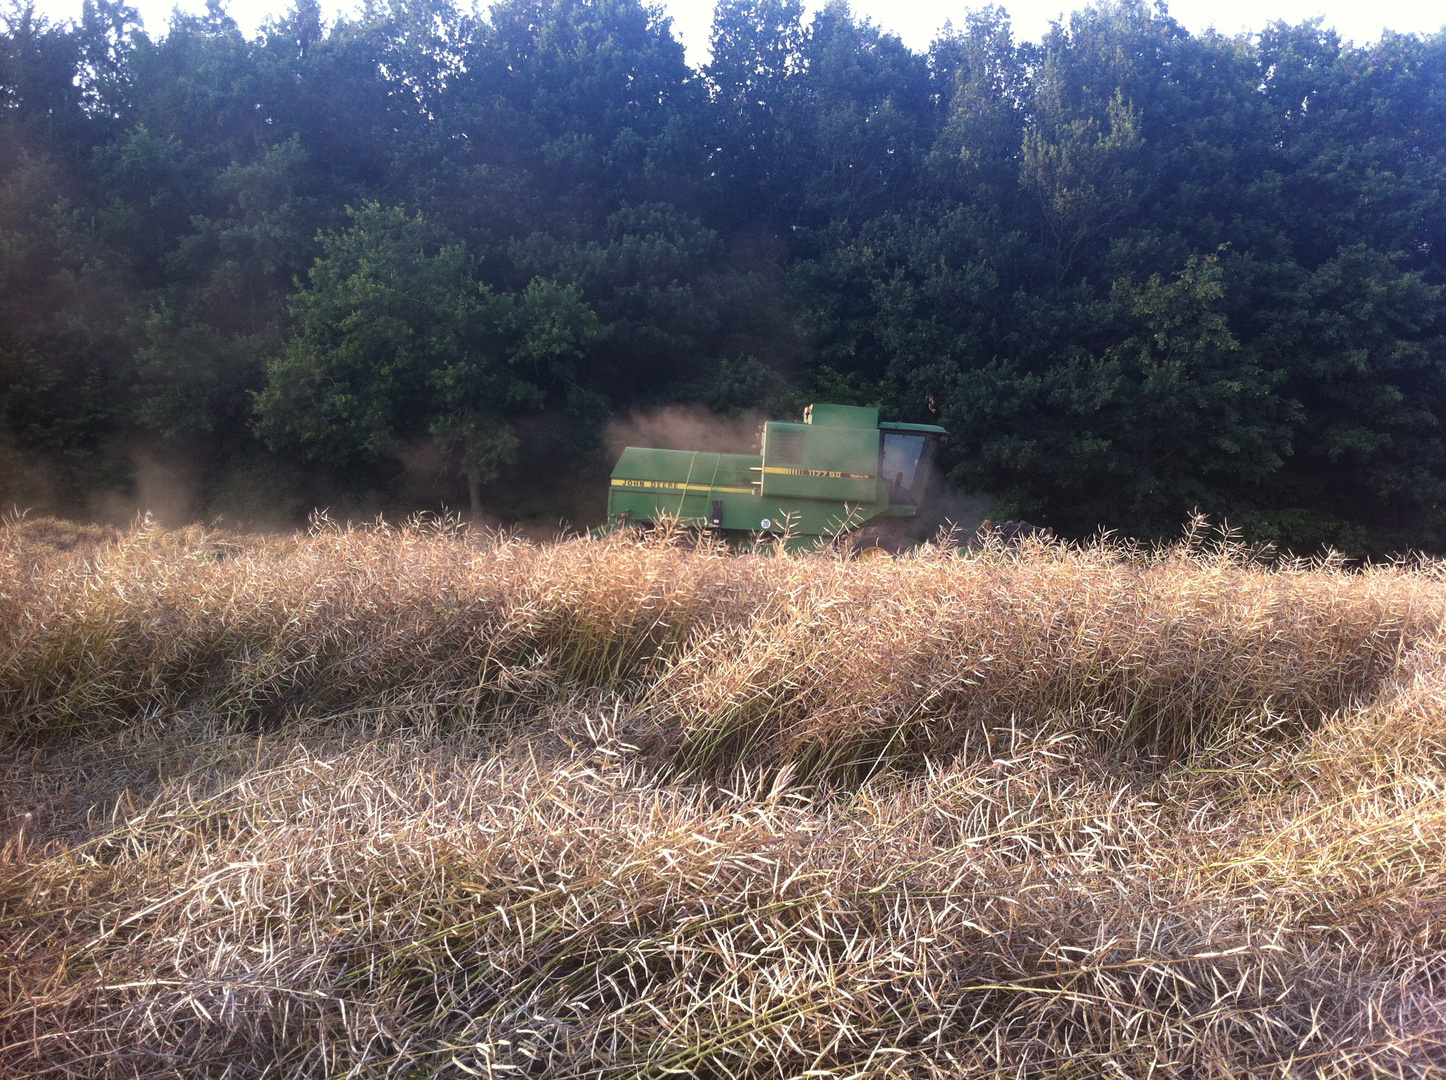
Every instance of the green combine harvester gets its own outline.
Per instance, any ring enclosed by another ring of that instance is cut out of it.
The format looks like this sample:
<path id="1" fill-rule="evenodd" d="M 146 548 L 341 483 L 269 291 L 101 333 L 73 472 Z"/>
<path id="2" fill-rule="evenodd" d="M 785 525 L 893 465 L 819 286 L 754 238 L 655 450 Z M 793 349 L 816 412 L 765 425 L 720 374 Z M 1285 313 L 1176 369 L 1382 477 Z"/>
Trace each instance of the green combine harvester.
<path id="1" fill-rule="evenodd" d="M 847 535 L 862 553 L 894 552 L 908 545 L 909 528 L 929 482 L 936 445 L 948 432 L 935 425 L 879 422 L 877 408 L 816 404 L 806 408 L 802 423 L 768 422 L 763 427 L 761 455 L 625 447 L 611 477 L 608 518 L 611 525 L 649 524 L 668 518 L 736 540 L 759 536 L 784 539 L 792 551 L 812 546 L 821 538 Z"/>

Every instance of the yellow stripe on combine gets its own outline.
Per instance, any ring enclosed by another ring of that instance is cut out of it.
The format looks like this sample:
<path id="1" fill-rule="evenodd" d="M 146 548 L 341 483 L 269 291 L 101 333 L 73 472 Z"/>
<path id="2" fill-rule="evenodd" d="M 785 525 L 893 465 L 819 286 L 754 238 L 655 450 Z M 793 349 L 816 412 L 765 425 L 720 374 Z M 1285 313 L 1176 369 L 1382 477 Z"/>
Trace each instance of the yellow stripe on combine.
<path id="1" fill-rule="evenodd" d="M 737 487 L 715 486 L 677 482 L 613 478 L 610 484 L 614 487 L 645 490 L 656 490 L 689 493 L 694 492 L 704 493 L 713 492 L 744 494 L 755 494 L 755 489 Z"/>
<path id="2" fill-rule="evenodd" d="M 767 474 L 801 476 L 816 478 L 844 479 L 857 480 L 873 480 L 877 477 L 873 474 L 860 474 L 848 472 L 797 468 L 775 467 L 764 467 L 762 471 Z"/>

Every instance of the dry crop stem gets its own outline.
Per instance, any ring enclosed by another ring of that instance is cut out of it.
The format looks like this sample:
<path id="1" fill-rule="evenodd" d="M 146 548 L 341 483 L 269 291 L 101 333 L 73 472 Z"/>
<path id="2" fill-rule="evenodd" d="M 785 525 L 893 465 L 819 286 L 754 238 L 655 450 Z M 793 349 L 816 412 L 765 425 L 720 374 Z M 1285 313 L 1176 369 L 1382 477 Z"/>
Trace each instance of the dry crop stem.
<path id="1" fill-rule="evenodd" d="M 1434 565 L 1350 572 L 1336 565 L 1262 567 L 1226 547 L 934 550 L 884 563 L 736 556 L 667 535 L 537 545 L 428 527 L 332 529 L 274 541 L 142 528 L 114 537 L 24 521 L 0 532 L 0 1076 L 1148 1077 L 1431 1076 L 1446 1070 L 1446 590 Z"/>

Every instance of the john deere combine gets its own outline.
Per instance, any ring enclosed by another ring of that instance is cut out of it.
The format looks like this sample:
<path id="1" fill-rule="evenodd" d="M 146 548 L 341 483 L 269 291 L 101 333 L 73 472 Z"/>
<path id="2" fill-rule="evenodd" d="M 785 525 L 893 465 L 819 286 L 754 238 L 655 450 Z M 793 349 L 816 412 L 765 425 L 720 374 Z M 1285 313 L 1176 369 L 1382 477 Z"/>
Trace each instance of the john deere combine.
<path id="1" fill-rule="evenodd" d="M 877 408 L 816 404 L 806 408 L 802 423 L 770 422 L 764 425 L 760 455 L 703 452 L 627 447 L 612 472 L 608 512 L 610 523 L 650 523 L 666 516 L 731 537 L 754 535 L 786 536 L 791 548 L 807 547 L 821 537 L 852 533 L 860 547 L 893 550 L 901 546 L 929 481 L 935 445 L 947 432 L 934 425 L 879 422 Z"/>

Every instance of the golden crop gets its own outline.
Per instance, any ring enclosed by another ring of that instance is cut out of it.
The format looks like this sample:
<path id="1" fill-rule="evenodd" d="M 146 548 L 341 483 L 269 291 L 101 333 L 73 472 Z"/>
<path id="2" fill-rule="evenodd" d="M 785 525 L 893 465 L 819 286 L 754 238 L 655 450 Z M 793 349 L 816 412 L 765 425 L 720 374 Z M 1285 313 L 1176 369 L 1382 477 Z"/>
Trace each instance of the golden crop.
<path id="1" fill-rule="evenodd" d="M 896 560 L 734 554 L 669 533 L 537 544 L 419 524 L 264 539 L 140 527 L 122 534 L 23 520 L 0 530 L 0 1076 L 1092 1077 L 1423 1076 L 1446 1071 L 1446 584 L 1434 563 L 1355 570 L 1330 562 L 1266 565 L 1197 535 L 1168 550 L 1040 544 L 959 553 L 933 546 Z"/>

